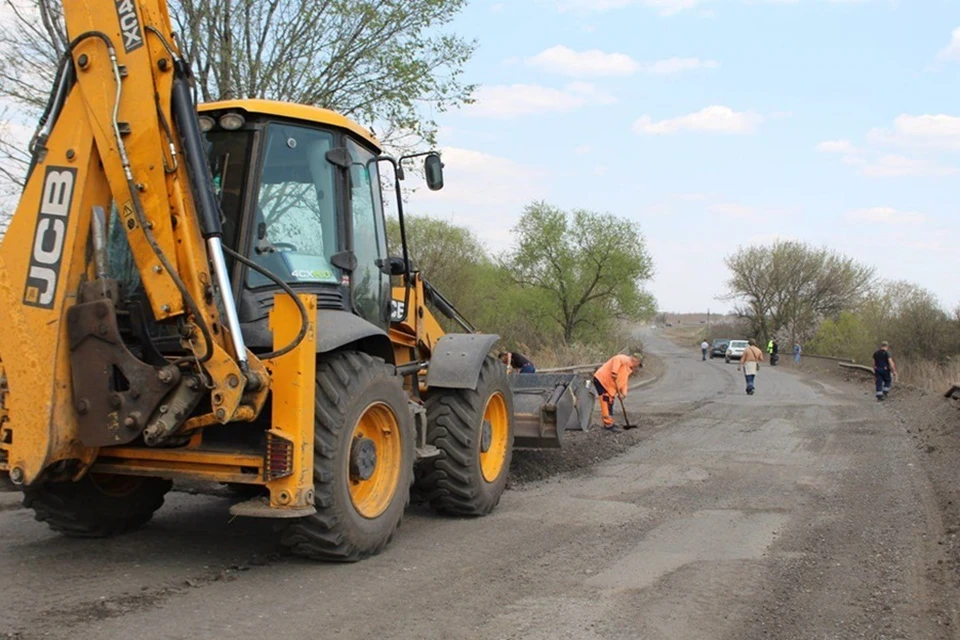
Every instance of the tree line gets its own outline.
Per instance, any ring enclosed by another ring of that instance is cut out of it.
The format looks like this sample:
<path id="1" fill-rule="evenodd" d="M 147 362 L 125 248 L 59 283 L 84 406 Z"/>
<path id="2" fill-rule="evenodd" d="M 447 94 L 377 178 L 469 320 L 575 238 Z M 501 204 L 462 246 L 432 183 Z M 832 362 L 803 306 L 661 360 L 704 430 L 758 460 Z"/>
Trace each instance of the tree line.
<path id="1" fill-rule="evenodd" d="M 897 355 L 916 362 L 922 361 L 943 365 L 960 352 L 960 307 L 951 314 L 942 307 L 934 294 L 918 285 L 901 281 L 885 281 L 878 278 L 874 269 L 832 250 L 794 241 L 778 241 L 769 245 L 742 248 L 725 259 L 730 272 L 727 299 L 736 301 L 736 313 L 746 324 L 751 335 L 765 341 L 773 337 L 784 344 L 804 343 L 806 352 L 848 358 L 867 363 L 880 341 L 887 340 Z"/>
<path id="2" fill-rule="evenodd" d="M 504 346 L 538 352 L 561 345 L 592 345 L 608 350 L 624 347 L 619 342 L 629 339 L 619 333 L 620 322 L 633 322 L 654 315 L 656 302 L 643 286 L 653 275 L 653 264 L 638 224 L 609 214 L 577 209 L 569 212 L 543 202 L 533 202 L 524 209 L 514 229 L 513 246 L 500 253 L 490 252 L 470 229 L 430 216 L 406 216 L 407 238 L 413 260 L 426 279 L 440 291 L 481 331 L 500 334 Z M 394 255 L 399 252 L 399 224 L 393 219 L 388 224 L 389 244 Z"/>

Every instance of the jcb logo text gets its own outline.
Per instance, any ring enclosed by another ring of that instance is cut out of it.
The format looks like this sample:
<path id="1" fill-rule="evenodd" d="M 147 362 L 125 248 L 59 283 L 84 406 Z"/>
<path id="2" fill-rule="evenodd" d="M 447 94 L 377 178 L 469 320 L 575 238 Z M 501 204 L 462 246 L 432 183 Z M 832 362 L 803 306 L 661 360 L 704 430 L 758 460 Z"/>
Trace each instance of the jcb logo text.
<path id="1" fill-rule="evenodd" d="M 40 206 L 32 249 L 30 264 L 24 295 L 24 304 L 45 308 L 53 308 L 58 283 L 76 175 L 75 169 L 50 166 L 46 171 Z"/>

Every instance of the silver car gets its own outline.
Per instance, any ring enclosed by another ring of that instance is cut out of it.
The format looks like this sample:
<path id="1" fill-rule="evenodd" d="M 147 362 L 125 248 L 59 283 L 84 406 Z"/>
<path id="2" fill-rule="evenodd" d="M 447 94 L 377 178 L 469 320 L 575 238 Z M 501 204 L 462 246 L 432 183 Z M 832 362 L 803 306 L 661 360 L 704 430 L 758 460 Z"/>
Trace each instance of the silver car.
<path id="1" fill-rule="evenodd" d="M 731 340 L 725 353 L 725 362 L 729 364 L 731 360 L 739 360 L 749 344 L 747 340 Z"/>

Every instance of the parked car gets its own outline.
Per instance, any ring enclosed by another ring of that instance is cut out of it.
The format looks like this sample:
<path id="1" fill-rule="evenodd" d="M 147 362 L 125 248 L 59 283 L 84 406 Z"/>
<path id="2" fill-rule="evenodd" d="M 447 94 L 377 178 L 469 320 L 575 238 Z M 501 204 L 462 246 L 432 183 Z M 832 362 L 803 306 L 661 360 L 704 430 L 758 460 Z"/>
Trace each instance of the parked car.
<path id="1" fill-rule="evenodd" d="M 747 340 L 731 340 L 725 353 L 725 362 L 728 363 L 732 360 L 739 360 L 749 344 Z"/>
<path id="2" fill-rule="evenodd" d="M 710 350 L 710 358 L 719 357 L 724 357 L 729 343 L 731 339 L 715 339 L 712 343 Z"/>

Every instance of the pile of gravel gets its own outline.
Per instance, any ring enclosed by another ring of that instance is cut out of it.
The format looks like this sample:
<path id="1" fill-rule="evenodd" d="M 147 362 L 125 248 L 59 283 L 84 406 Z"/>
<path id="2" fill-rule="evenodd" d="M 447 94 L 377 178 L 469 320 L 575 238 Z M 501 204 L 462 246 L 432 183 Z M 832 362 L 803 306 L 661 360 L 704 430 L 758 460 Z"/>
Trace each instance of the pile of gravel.
<path id="1" fill-rule="evenodd" d="M 514 451 L 507 488 L 516 488 L 528 483 L 545 479 L 562 474 L 576 474 L 598 463 L 617 456 L 647 437 L 654 422 L 652 418 L 631 417 L 631 421 L 639 428 L 611 434 L 595 424 L 587 432 L 577 431 L 567 431 L 564 435 L 563 447 L 559 449 L 518 449 Z"/>

